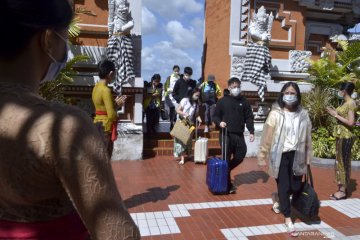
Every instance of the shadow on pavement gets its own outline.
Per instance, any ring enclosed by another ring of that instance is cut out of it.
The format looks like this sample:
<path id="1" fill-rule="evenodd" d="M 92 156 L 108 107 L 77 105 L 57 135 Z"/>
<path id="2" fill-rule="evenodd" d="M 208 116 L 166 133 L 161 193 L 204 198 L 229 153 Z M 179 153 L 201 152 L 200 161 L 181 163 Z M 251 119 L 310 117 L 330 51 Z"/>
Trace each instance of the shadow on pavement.
<path id="1" fill-rule="evenodd" d="M 135 195 L 132 196 L 124 201 L 125 205 L 128 209 L 131 208 L 150 202 L 156 202 L 161 200 L 165 200 L 169 197 L 171 192 L 178 190 L 181 187 L 178 185 L 173 185 L 165 188 L 157 187 L 147 189 L 147 192 L 142 193 Z"/>

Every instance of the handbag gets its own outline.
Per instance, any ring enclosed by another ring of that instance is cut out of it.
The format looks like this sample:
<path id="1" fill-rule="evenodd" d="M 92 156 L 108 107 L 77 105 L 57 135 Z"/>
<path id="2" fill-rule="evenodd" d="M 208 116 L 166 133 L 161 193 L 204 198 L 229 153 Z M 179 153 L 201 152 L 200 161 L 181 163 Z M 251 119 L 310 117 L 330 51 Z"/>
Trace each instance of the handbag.
<path id="1" fill-rule="evenodd" d="M 167 110 L 165 109 L 160 109 L 160 113 L 162 121 L 163 120 L 168 120 L 169 118 L 169 114 Z"/>
<path id="2" fill-rule="evenodd" d="M 312 218 L 313 217 L 318 215 L 320 206 L 320 202 L 318 198 L 317 194 L 314 189 L 314 187 L 312 175 L 310 167 L 310 165 L 308 165 L 307 169 L 307 173 L 305 177 L 305 182 L 302 183 L 302 186 L 300 194 L 294 194 L 291 203 L 294 208 L 305 216 Z M 310 179 L 310 184 L 309 181 L 309 177 Z"/>
<path id="3" fill-rule="evenodd" d="M 185 119 L 181 119 L 183 120 L 177 120 L 173 128 L 170 133 L 170 135 L 176 138 L 186 145 L 191 141 L 194 133 L 195 127 L 191 124 L 189 120 Z"/>

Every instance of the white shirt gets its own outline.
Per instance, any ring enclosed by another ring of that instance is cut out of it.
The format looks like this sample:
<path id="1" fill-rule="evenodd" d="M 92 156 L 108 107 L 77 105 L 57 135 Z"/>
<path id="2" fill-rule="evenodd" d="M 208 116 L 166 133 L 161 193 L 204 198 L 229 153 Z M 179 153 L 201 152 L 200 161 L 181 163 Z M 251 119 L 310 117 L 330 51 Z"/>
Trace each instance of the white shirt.
<path id="1" fill-rule="evenodd" d="M 285 138 L 283 152 L 287 152 L 295 150 L 298 142 L 299 122 L 299 116 L 296 112 L 292 112 L 284 111 L 285 115 L 284 123 L 285 131 Z"/>
<path id="2" fill-rule="evenodd" d="M 182 112 L 188 114 L 190 119 L 192 119 L 196 109 L 194 108 L 196 108 L 196 104 L 194 102 L 191 106 L 190 100 L 189 102 L 189 98 L 184 98 L 180 101 L 179 105 L 183 108 Z M 179 115 L 178 116 L 179 118 Z"/>

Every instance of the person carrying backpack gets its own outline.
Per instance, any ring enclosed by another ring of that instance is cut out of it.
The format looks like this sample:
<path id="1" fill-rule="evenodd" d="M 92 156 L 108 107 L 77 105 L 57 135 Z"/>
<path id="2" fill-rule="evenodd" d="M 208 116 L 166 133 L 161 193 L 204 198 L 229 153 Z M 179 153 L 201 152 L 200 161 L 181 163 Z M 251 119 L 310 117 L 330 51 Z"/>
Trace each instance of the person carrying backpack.
<path id="1" fill-rule="evenodd" d="M 217 83 L 215 83 L 215 77 L 213 74 L 209 74 L 208 77 L 207 81 L 205 81 L 200 85 L 203 104 L 205 108 L 205 121 L 206 127 L 205 125 L 204 133 L 205 133 L 209 132 L 209 128 L 212 123 L 212 117 L 214 113 L 216 105 L 217 99 L 222 95 L 222 91 Z"/>

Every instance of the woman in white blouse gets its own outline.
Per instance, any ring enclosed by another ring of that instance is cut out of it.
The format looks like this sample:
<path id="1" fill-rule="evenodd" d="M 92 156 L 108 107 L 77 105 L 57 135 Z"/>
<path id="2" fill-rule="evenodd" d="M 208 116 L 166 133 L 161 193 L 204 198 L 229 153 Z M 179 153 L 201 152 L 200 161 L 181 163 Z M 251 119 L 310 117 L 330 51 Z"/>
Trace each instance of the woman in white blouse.
<path id="1" fill-rule="evenodd" d="M 293 82 L 288 82 L 283 86 L 277 102 L 273 106 L 265 123 L 258 156 L 258 165 L 264 167 L 269 165 L 269 175 L 276 179 L 281 213 L 284 215 L 286 228 L 290 236 L 298 236 L 291 219 L 291 214 L 290 195 L 297 195 L 301 190 L 302 177 L 307 171 L 307 166 L 310 162 L 312 158 L 311 122 L 307 111 L 301 107 L 301 97 L 299 88 L 297 84 Z"/>
<path id="2" fill-rule="evenodd" d="M 176 109 L 177 115 L 178 113 L 178 118 L 183 118 L 187 119 L 191 122 L 193 123 L 195 118 L 196 117 L 200 125 L 201 119 L 198 115 L 198 103 L 201 92 L 199 88 L 195 88 L 195 89 L 189 91 L 186 97 L 181 100 L 177 108 Z M 184 144 L 176 138 L 174 138 L 174 157 L 176 158 L 181 157 L 179 164 L 182 165 L 185 163 L 185 155 L 190 156 L 192 151 L 192 141 L 188 141 L 190 142 L 188 144 Z"/>

